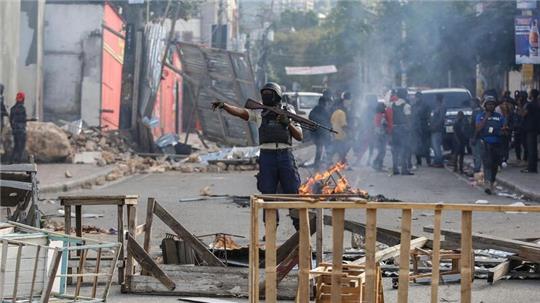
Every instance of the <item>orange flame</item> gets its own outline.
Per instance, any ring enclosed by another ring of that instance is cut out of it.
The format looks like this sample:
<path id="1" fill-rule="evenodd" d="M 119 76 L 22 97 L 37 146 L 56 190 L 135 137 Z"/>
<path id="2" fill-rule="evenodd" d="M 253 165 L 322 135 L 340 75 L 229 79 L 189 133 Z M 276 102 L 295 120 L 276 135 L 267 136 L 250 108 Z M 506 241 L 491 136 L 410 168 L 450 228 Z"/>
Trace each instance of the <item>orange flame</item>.
<path id="1" fill-rule="evenodd" d="M 332 177 L 332 175 L 341 171 L 346 168 L 346 164 L 338 162 L 327 170 L 323 172 L 317 173 L 312 177 L 308 179 L 305 183 L 300 186 L 299 191 L 300 195 L 305 195 L 312 194 L 312 188 L 316 183 L 321 181 L 325 184 L 322 189 L 322 194 L 330 194 L 344 192 L 349 188 L 348 182 L 345 177 L 341 176 L 339 180 L 337 181 L 335 186 L 328 185 L 328 179 Z"/>

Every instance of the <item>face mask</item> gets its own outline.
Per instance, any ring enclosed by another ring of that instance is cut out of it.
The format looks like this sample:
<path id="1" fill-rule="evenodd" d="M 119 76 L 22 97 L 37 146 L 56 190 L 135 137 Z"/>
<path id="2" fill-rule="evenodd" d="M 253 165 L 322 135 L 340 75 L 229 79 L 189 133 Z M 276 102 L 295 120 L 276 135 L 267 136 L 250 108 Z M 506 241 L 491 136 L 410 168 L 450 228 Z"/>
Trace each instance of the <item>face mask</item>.
<path id="1" fill-rule="evenodd" d="M 263 104 L 268 106 L 272 106 L 276 105 L 277 102 L 275 102 L 273 93 L 271 94 L 262 94 L 262 98 Z"/>

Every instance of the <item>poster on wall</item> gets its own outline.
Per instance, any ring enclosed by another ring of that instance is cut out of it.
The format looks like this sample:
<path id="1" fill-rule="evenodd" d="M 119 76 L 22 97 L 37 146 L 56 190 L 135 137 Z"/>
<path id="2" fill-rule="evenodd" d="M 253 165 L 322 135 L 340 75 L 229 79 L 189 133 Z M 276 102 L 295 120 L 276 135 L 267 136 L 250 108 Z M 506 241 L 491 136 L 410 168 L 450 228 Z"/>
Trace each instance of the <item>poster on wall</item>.
<path id="1" fill-rule="evenodd" d="M 515 48 L 516 64 L 540 64 L 539 45 L 539 35 L 538 22 L 540 18 L 537 16 L 519 16 L 515 18 Z"/>

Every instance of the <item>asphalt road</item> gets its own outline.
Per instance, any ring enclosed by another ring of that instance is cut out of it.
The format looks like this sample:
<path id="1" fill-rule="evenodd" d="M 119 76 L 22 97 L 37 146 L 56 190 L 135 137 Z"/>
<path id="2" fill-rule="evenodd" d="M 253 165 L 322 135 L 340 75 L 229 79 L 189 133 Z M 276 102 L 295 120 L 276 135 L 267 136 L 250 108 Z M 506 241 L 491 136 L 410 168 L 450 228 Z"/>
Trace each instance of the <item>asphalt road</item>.
<path id="1" fill-rule="evenodd" d="M 249 195 L 256 192 L 254 172 L 237 172 L 213 174 L 185 174 L 177 172 L 168 172 L 160 174 L 139 175 L 97 188 L 70 193 L 71 194 L 140 194 L 140 204 L 138 208 L 138 223 L 144 222 L 147 197 L 154 197 L 161 204 L 190 231 L 196 235 L 208 234 L 220 232 L 246 236 L 235 240 L 241 244 L 247 244 L 249 232 L 249 208 L 243 208 L 226 199 L 217 199 L 189 202 L 182 202 L 178 200 L 193 197 L 198 197 L 202 188 L 209 187 L 212 194 L 229 195 Z M 474 203 L 478 200 L 486 200 L 491 204 L 509 204 L 519 201 L 513 199 L 497 196 L 487 196 L 479 189 L 472 186 L 465 180 L 444 169 L 422 167 L 412 176 L 389 176 L 385 173 L 374 172 L 371 168 L 360 166 L 344 172 L 353 186 L 367 190 L 371 194 L 383 194 L 388 197 L 413 202 L 446 202 Z M 524 238 L 538 236 L 540 232 L 539 216 L 534 214 L 477 213 L 473 214 L 473 231 L 511 238 Z M 494 286 L 489 286 L 485 280 L 477 280 L 474 284 L 473 302 L 539 302 L 540 294 L 540 283 L 536 281 L 503 281 Z M 99 225 L 105 228 L 114 227 L 110 222 L 116 222 L 114 209 L 109 210 L 98 207 L 83 208 L 84 213 L 100 213 L 105 217 L 94 219 L 83 219 L 84 225 Z M 378 215 L 378 226 L 399 229 L 400 213 L 396 211 L 381 211 Z M 422 235 L 422 226 L 432 225 L 433 217 L 431 212 L 414 212 L 413 217 L 413 234 Z M 441 302 L 459 302 L 459 285 L 443 285 L 440 291 Z M 429 302 L 429 288 L 425 286 L 410 285 L 410 302 Z M 168 229 L 159 221 L 153 229 L 152 246 L 152 253 L 158 253 L 161 240 Z M 293 227 L 283 211 L 278 231 L 278 241 L 283 241 L 293 233 Z M 151 297 L 126 295 L 120 295 L 116 286 L 111 294 L 110 302 L 126 302 L 147 301 Z M 456 212 L 444 213 L 443 228 L 460 229 L 460 214 Z M 347 219 L 365 222 L 364 210 L 355 210 L 346 212 Z M 309 159 L 313 152 L 312 147 L 295 152 L 299 163 Z M 395 302 L 397 292 L 392 289 L 386 280 L 385 295 L 386 302 Z M 39 207 L 46 213 L 55 213 L 60 205 L 47 203 Z M 176 297 L 167 297 L 158 299 L 162 301 L 178 302 Z M 305 178 L 311 173 L 306 169 L 300 168 L 301 176 Z M 346 232 L 345 245 L 349 247 L 350 235 Z M 325 244 L 331 243 L 331 238 L 325 238 Z M 230 300 L 234 302 L 243 302 L 243 300 Z"/>

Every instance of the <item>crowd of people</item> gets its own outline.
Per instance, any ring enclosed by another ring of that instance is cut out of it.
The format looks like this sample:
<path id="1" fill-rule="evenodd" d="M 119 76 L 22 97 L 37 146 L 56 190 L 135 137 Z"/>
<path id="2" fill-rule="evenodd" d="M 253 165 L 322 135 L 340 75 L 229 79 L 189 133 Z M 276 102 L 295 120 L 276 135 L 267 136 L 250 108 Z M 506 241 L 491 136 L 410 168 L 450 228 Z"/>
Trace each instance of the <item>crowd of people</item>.
<path id="1" fill-rule="evenodd" d="M 317 106 L 311 111 L 309 118 L 321 124 L 331 126 L 338 133 L 333 135 L 323 130 L 318 130 L 313 133 L 313 139 L 316 149 L 314 164 L 315 169 L 325 169 L 325 164 L 340 161 L 346 163 L 348 154 L 354 160 L 349 166 L 365 163 L 371 165 L 376 171 L 385 171 L 383 164 L 388 144 L 391 148 L 392 162 L 388 170 L 391 175 L 413 175 L 418 166 L 425 165 L 436 168 L 452 166 L 455 172 L 471 176 L 483 170 L 486 193 L 492 194 L 497 172 L 508 165 L 511 151 L 515 153 L 516 165 L 526 166 L 521 173 L 538 173 L 538 136 L 540 132 L 540 103 L 538 90 L 533 89 L 529 92 L 515 91 L 513 99 L 510 92 L 504 92 L 500 98 L 494 90 L 489 90 L 480 98 L 474 98 L 470 100 L 472 112 L 459 111 L 452 123 L 451 153 L 445 155 L 443 151 L 443 140 L 448 124 L 447 112 L 443 93 L 436 95 L 434 104 L 428 104 L 420 91 L 411 96 L 406 88 L 399 88 L 391 91 L 389 98 L 385 103 L 375 97 L 362 102 L 353 97 L 350 92 L 345 91 L 336 99 L 329 90 L 324 91 Z M 464 168 L 464 158 L 467 153 L 473 154 L 473 163 L 471 171 Z M 362 161 L 367 155 L 367 162 Z"/>

